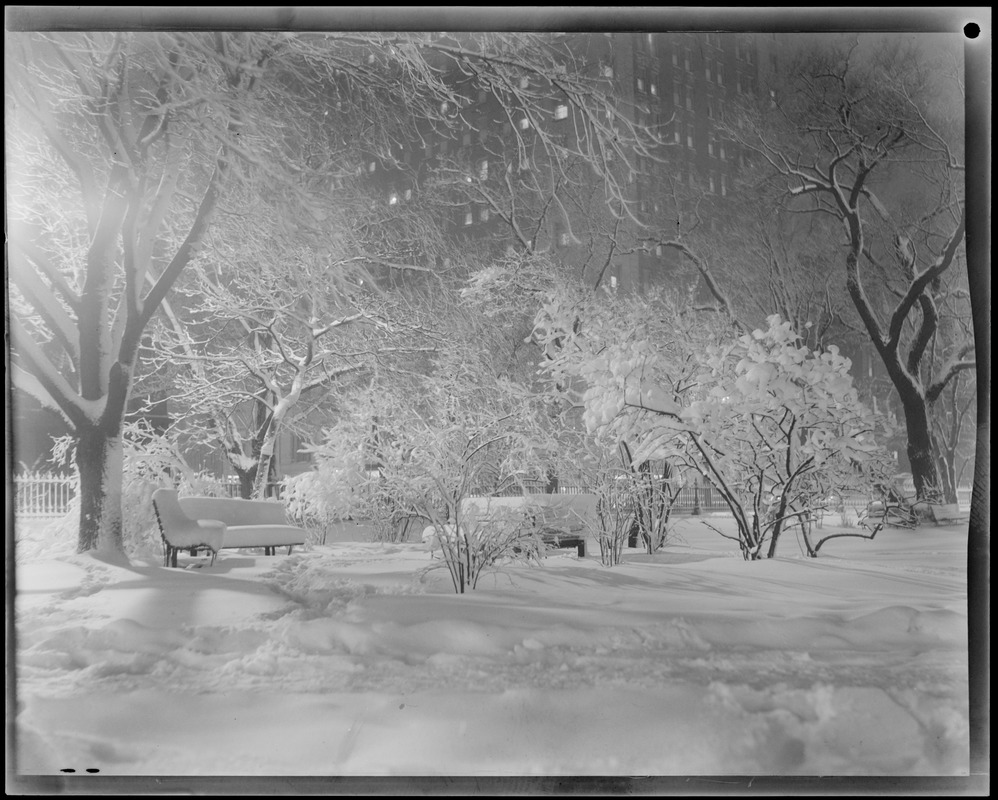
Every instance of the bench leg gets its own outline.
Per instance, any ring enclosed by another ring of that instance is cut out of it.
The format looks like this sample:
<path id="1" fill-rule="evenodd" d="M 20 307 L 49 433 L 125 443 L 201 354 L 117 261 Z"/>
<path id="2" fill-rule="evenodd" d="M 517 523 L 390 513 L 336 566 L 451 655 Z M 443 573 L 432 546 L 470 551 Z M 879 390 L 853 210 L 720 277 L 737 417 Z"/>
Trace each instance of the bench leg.
<path id="1" fill-rule="evenodd" d="M 293 545 L 289 545 L 288 550 L 288 555 L 291 555 L 292 551 Z"/>
<path id="2" fill-rule="evenodd" d="M 178 548 L 172 548 L 171 565 L 172 567 L 176 568 L 178 564 L 177 563 Z"/>
<path id="3" fill-rule="evenodd" d="M 585 558 L 585 541 L 579 541 L 577 550 L 579 558 Z"/>

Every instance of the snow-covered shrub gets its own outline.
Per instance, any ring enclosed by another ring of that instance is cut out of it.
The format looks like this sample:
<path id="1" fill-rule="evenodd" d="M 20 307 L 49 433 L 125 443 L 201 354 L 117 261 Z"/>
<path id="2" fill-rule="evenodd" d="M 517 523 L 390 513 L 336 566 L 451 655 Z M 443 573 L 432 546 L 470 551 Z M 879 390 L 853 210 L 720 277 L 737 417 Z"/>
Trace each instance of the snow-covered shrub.
<path id="1" fill-rule="evenodd" d="M 558 345 L 546 368 L 561 384 L 578 381 L 587 428 L 629 444 L 632 464 L 654 459 L 676 461 L 703 474 L 728 505 L 737 524 L 737 542 L 746 560 L 774 555 L 781 533 L 789 526 L 801 526 L 810 556 L 818 553 L 808 539 L 810 523 L 827 498 L 877 482 L 887 466 L 886 452 L 876 443 L 884 423 L 860 401 L 849 374 L 850 362 L 832 346 L 821 352 L 803 347 L 793 329 L 776 315 L 769 317 L 767 329 L 733 339 L 690 328 L 682 329 L 683 315 L 665 307 L 657 308 L 640 298 L 602 303 L 554 298 L 541 315 L 534 333 L 550 346 Z M 767 508 L 767 497 L 775 498 L 775 507 Z"/>

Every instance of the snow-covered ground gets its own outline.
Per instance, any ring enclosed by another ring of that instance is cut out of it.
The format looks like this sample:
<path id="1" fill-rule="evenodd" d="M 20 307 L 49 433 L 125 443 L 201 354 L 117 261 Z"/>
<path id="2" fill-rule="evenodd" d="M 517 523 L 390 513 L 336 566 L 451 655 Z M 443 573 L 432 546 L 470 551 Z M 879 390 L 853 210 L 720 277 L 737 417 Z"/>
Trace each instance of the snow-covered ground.
<path id="1" fill-rule="evenodd" d="M 180 559 L 185 569 L 166 569 L 154 557 L 125 566 L 74 553 L 17 565 L 18 772 L 55 774 L 66 768 L 116 775 L 963 775 L 968 769 L 966 526 L 923 526 L 916 531 L 884 530 L 873 542 L 850 538 L 829 541 L 818 560 L 804 558 L 790 535 L 778 559 L 746 564 L 730 542 L 688 517 L 676 524 L 676 540 L 654 557 L 629 549 L 622 566 L 603 568 L 594 555 L 580 561 L 573 550 L 556 551 L 539 565 L 507 564 L 464 597 L 453 594 L 446 572 L 421 543 L 394 545 L 354 541 L 358 533 L 344 528 L 338 541 L 287 556 L 225 550 L 213 566 L 199 558 Z"/>

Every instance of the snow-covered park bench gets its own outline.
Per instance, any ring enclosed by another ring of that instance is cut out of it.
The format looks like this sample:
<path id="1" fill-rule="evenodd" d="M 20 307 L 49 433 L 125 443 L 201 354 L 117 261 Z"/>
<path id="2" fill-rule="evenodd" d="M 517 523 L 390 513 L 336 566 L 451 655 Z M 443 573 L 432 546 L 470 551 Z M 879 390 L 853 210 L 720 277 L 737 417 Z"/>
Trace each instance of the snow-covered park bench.
<path id="1" fill-rule="evenodd" d="M 951 524 L 955 523 L 957 524 L 969 521 L 969 515 L 962 512 L 958 504 L 920 503 L 917 510 L 926 518 L 938 525 Z"/>
<path id="2" fill-rule="evenodd" d="M 153 502 L 165 549 L 164 563 L 168 566 L 177 566 L 177 553 L 181 550 L 190 550 L 193 555 L 200 549 L 212 552 L 212 563 L 220 548 L 264 547 L 266 555 L 274 555 L 277 547 L 287 547 L 290 555 L 293 546 L 306 542 L 306 530 L 289 524 L 282 503 L 270 501 L 204 497 L 179 497 L 175 489 L 157 489 L 153 495 Z"/>
<path id="3" fill-rule="evenodd" d="M 585 557 L 587 521 L 595 515 L 596 497 L 590 494 L 537 494 L 524 496 L 468 498 L 462 501 L 460 512 L 462 516 L 473 516 L 484 521 L 495 515 L 521 509 L 525 517 L 529 517 L 538 529 L 545 546 L 553 548 L 576 548 L 579 558 Z M 439 547 L 438 538 L 440 534 L 431 525 L 423 531 L 423 542 L 429 545 L 431 554 Z M 443 535 L 453 535 L 453 526 L 447 526 Z"/>

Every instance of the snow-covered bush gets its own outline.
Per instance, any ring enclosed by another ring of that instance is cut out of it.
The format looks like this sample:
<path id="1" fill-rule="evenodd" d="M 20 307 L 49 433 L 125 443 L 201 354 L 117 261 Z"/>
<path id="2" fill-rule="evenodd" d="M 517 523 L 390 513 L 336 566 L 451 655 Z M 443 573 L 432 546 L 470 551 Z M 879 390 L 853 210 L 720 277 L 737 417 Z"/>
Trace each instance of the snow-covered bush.
<path id="1" fill-rule="evenodd" d="M 876 444 L 883 422 L 860 402 L 848 371 L 851 363 L 832 346 L 820 353 L 801 346 L 794 330 L 776 315 L 767 318 L 767 328 L 733 339 L 683 326 L 683 314 L 640 298 L 609 302 L 571 302 L 555 297 L 539 317 L 535 333 L 556 349 L 546 368 L 562 386 L 576 380 L 587 428 L 629 444 L 633 464 L 662 458 L 701 472 L 725 501 L 735 518 L 739 548 L 747 560 L 774 555 L 782 532 L 793 524 L 802 529 L 810 556 L 818 554 L 808 538 L 810 522 L 828 497 L 863 488 L 880 480 L 889 463 L 884 450 Z"/>
<path id="2" fill-rule="evenodd" d="M 282 498 L 289 517 L 308 531 L 310 542 L 323 543 L 332 525 L 347 519 L 368 519 L 372 518 L 371 509 L 366 501 L 365 483 L 366 479 L 360 466 L 336 464 L 329 459 L 322 459 L 314 469 L 283 479 Z"/>

